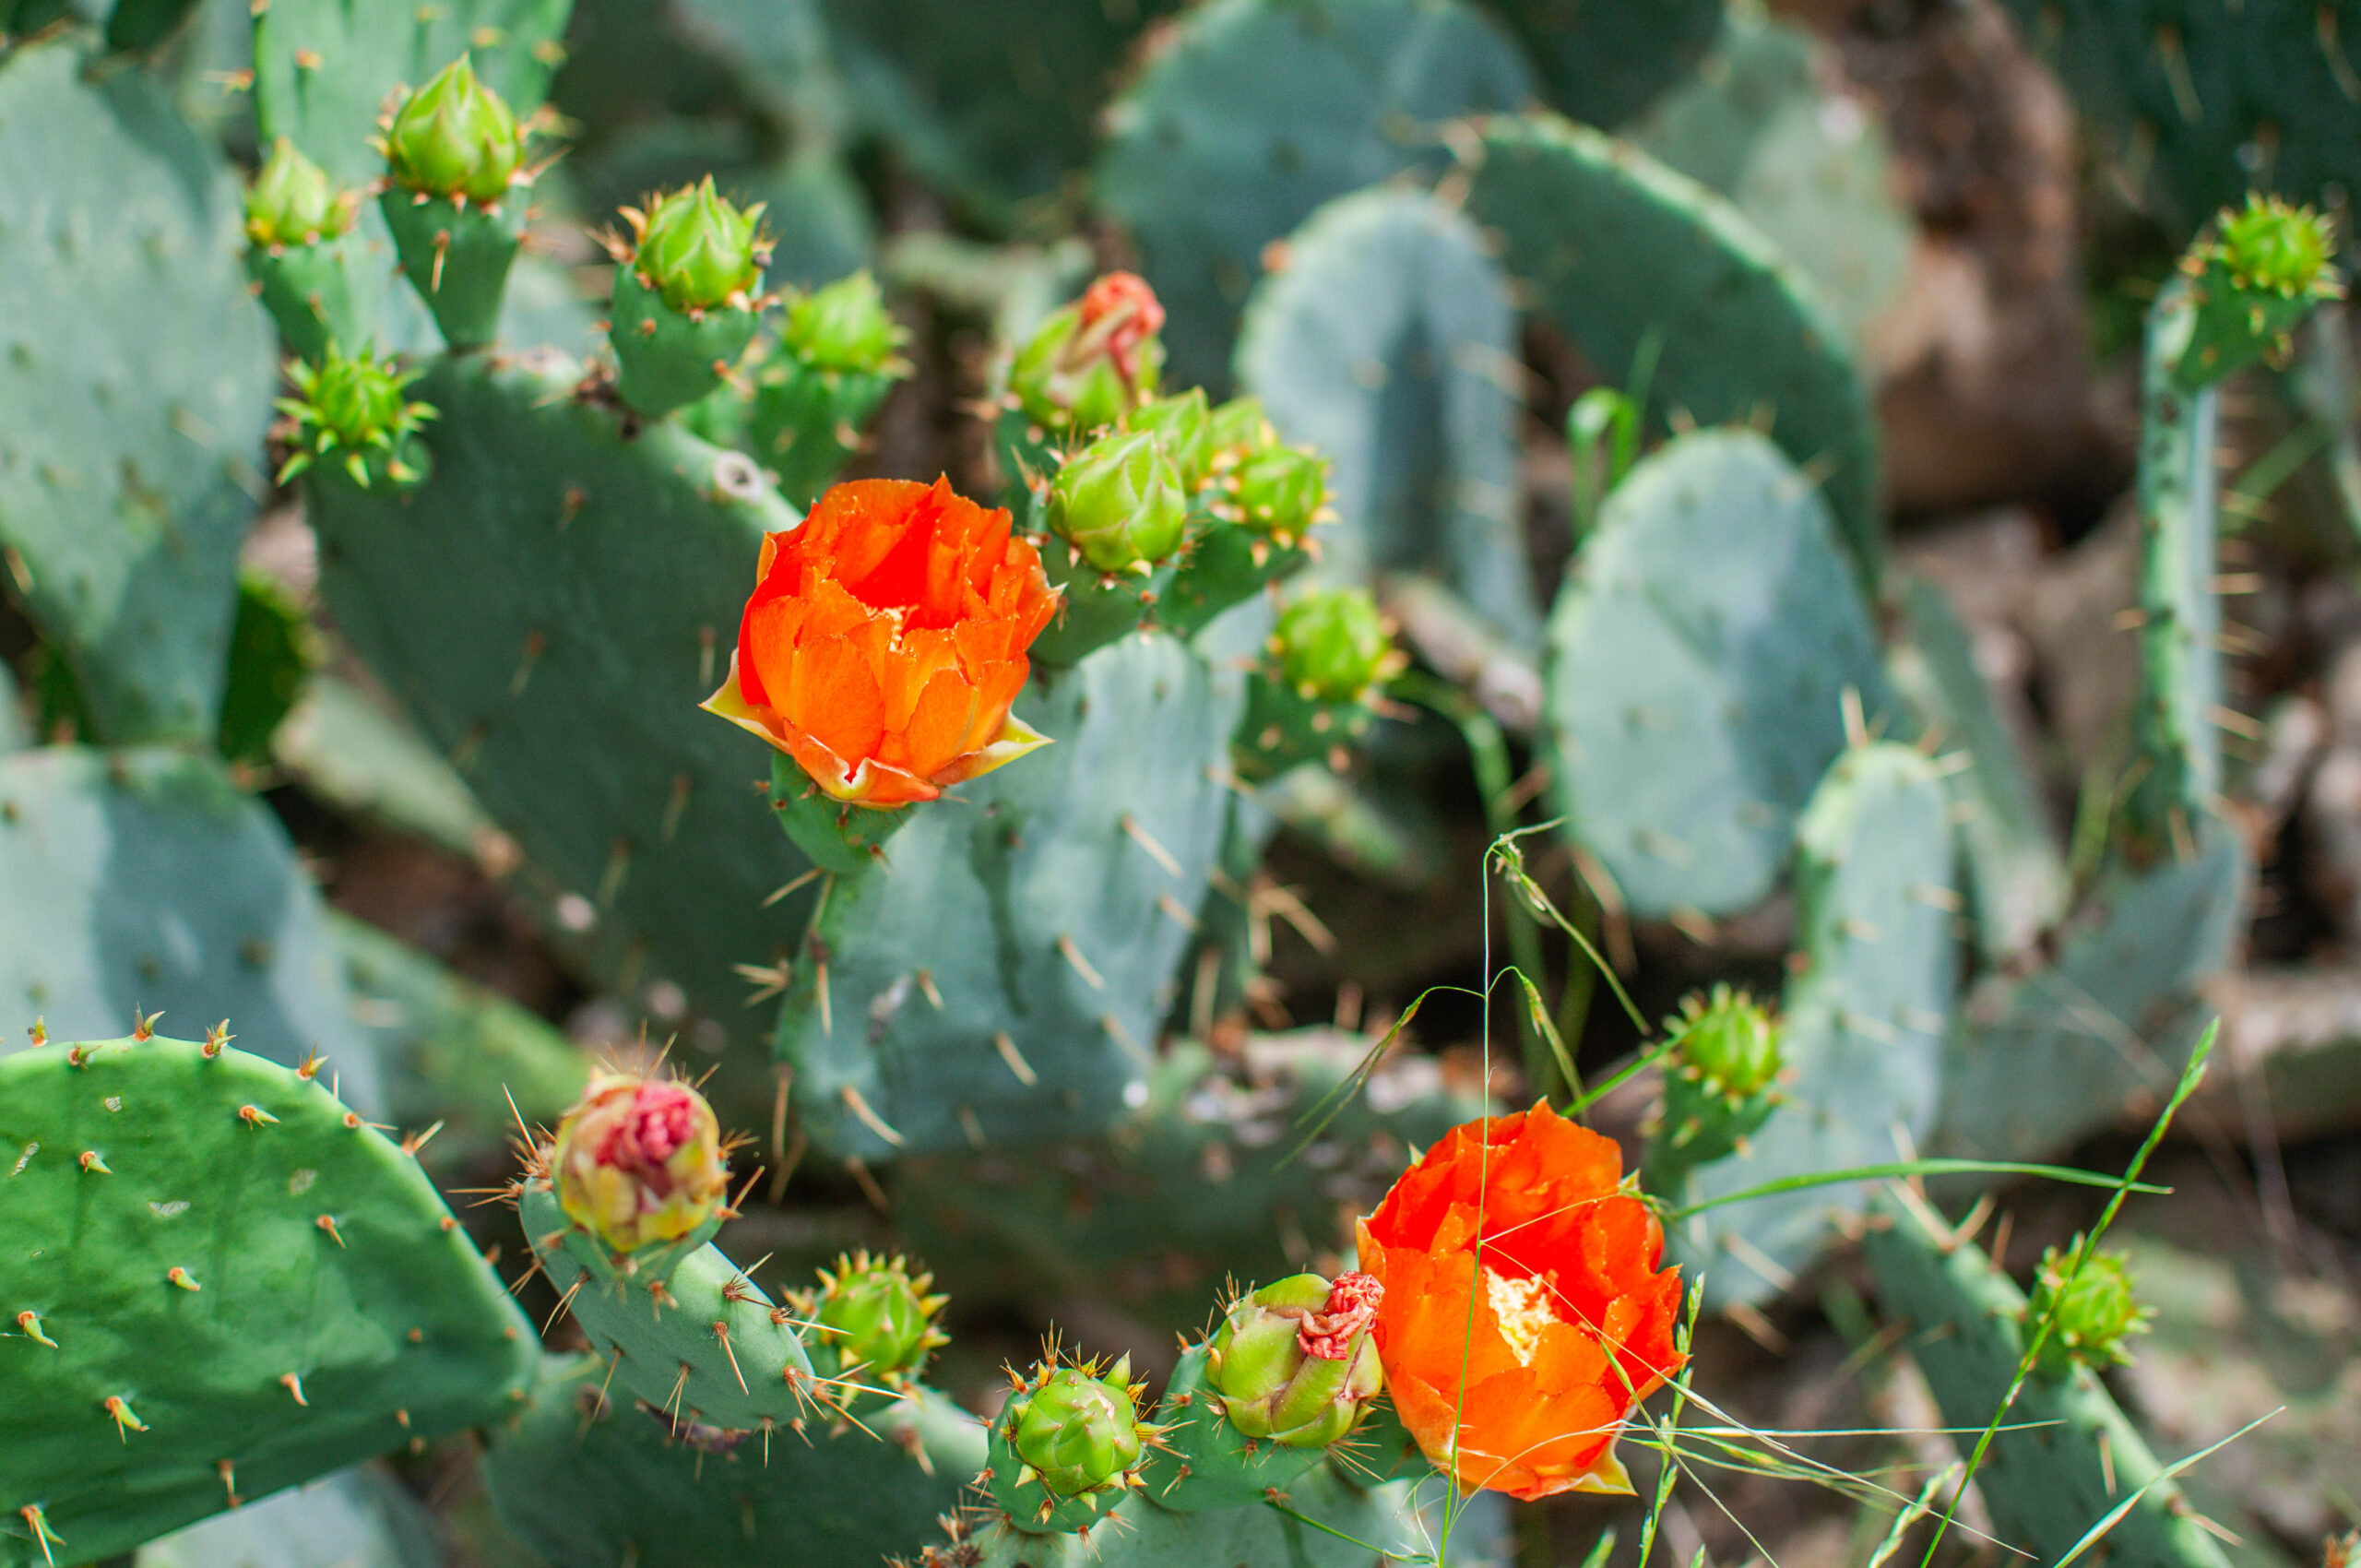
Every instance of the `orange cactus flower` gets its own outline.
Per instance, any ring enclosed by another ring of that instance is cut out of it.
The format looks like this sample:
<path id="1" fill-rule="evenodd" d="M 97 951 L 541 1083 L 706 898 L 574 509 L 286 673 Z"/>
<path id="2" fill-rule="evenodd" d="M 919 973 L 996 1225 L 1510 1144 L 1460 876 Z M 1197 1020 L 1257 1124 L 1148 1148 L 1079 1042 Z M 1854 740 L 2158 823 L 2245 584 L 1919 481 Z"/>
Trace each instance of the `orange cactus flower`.
<path id="1" fill-rule="evenodd" d="M 944 787 L 983 774 L 1048 742 L 1009 712 L 1029 672 L 1029 647 L 1058 604 L 1032 543 L 1013 534 L 1007 509 L 987 510 L 952 492 L 948 483 L 875 480 L 837 484 L 820 498 L 799 529 L 766 536 L 727 681 L 704 706 L 789 754 L 828 796 L 882 809 L 935 798 Z"/>
<path id="2" fill-rule="evenodd" d="M 1627 1493 L 1632 1489 L 1612 1447 L 1631 1409 L 1681 1366 L 1672 1333 L 1682 1298 L 1678 1268 L 1658 1269 L 1664 1235 L 1652 1211 L 1621 1186 L 1620 1152 L 1614 1141 L 1561 1118 L 1542 1102 L 1525 1112 L 1469 1123 L 1452 1130 L 1401 1178 L 1358 1230 L 1360 1265 L 1384 1287 L 1373 1335 L 1396 1412 L 1427 1455 L 1468 1491 L 1489 1488 L 1528 1501 L 1568 1491 Z"/>

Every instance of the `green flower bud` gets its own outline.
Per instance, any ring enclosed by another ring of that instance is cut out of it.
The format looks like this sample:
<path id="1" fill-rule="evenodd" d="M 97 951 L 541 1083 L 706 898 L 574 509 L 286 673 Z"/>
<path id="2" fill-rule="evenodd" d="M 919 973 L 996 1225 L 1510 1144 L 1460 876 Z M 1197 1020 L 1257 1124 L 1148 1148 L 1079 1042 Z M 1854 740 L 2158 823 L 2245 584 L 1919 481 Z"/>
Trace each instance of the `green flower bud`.
<path id="1" fill-rule="evenodd" d="M 992 1428 L 989 1456 L 990 1491 L 1012 1524 L 1026 1530 L 1062 1530 L 1086 1527 L 1124 1490 L 1136 1484 L 1145 1446 L 1161 1430 L 1139 1419 L 1138 1400 L 1146 1384 L 1132 1381 L 1127 1357 L 1100 1376 L 1095 1365 L 1039 1366 L 1031 1380 L 1020 1382 Z"/>
<path id="2" fill-rule="evenodd" d="M 1240 523 L 1252 532 L 1288 541 L 1301 539 L 1316 522 L 1326 500 L 1326 460 L 1310 451 L 1274 445 L 1243 457 L 1236 468 L 1234 494 Z"/>
<path id="3" fill-rule="evenodd" d="M 2039 1370 L 2050 1377 L 2063 1377 L 2076 1362 L 2094 1369 L 2103 1364 L 2128 1364 L 2132 1358 L 2123 1345 L 2128 1336 L 2147 1332 L 2153 1312 L 2139 1305 L 2127 1262 L 2118 1252 L 2094 1252 L 2070 1278 L 2066 1271 L 2081 1243 L 2080 1238 L 2065 1253 L 2054 1247 L 2045 1251 L 2026 1313 L 2026 1334 L 2054 1312 L 2056 1321 L 2040 1357 Z"/>
<path id="4" fill-rule="evenodd" d="M 1110 425 L 1157 390 L 1164 355 L 1158 332 L 1165 317 L 1163 308 L 1147 284 L 1133 274 L 1117 272 L 1097 279 L 1080 301 L 1051 313 L 1016 357 L 1010 373 L 1010 389 L 1028 418 L 1048 431 L 1088 432 Z"/>
<path id="5" fill-rule="evenodd" d="M 1142 432 L 1108 435 L 1078 454 L 1061 469 L 1051 485 L 1049 517 L 1051 529 L 1074 546 L 1092 565 L 1103 573 L 1143 573 L 1180 548 L 1189 507 L 1178 473 L 1155 435 Z"/>
<path id="6" fill-rule="evenodd" d="M 1243 395 L 1210 410 L 1207 440 L 1215 452 L 1239 460 L 1276 445 L 1276 436 L 1258 398 Z"/>
<path id="7" fill-rule="evenodd" d="M 1693 994 L 1683 1000 L 1681 1016 L 1667 1023 L 1678 1035 L 1676 1060 L 1679 1071 L 1710 1093 L 1732 1099 L 1750 1099 L 1770 1088 L 1784 1065 L 1776 1027 L 1769 1013 L 1746 992 L 1717 983 L 1707 1001 Z"/>
<path id="8" fill-rule="evenodd" d="M 350 358 L 330 342 L 317 365 L 291 360 L 287 370 L 300 396 L 279 400 L 278 407 L 294 422 L 290 455 L 277 476 L 280 483 L 339 452 L 346 471 L 355 483 L 366 489 L 379 474 L 399 482 L 419 478 L 409 452 L 409 439 L 436 411 L 423 403 L 406 401 L 402 394 L 421 372 L 397 369 L 390 359 L 378 361 L 368 345 Z"/>
<path id="9" fill-rule="evenodd" d="M 646 283 L 659 292 L 668 307 L 682 314 L 700 313 L 727 304 L 748 309 L 759 288 L 763 263 L 770 249 L 756 232 L 762 203 L 742 209 L 719 196 L 710 176 L 658 199 L 646 209 L 622 208 L 636 240 L 630 265 Z"/>
<path id="10" fill-rule="evenodd" d="M 1172 460 L 1183 488 L 1192 493 L 1204 482 L 1210 470 L 1214 449 L 1210 435 L 1210 416 L 1203 389 L 1192 387 L 1188 392 L 1149 401 L 1124 416 L 1123 430 L 1154 434 Z"/>
<path id="11" fill-rule="evenodd" d="M 789 350 L 805 366 L 881 375 L 896 366 L 896 356 L 908 335 L 885 308 L 881 289 L 865 268 L 794 300 L 788 307 L 783 339 Z"/>
<path id="12" fill-rule="evenodd" d="M 2339 291 L 2332 266 L 2334 241 L 2329 220 L 2307 207 L 2293 207 L 2280 198 L 2251 195 L 2244 210 L 2223 212 L 2213 254 L 2236 288 L 2293 299 L 2304 296 L 2334 297 Z"/>
<path id="13" fill-rule="evenodd" d="M 353 227 L 359 193 L 341 192 L 326 171 L 305 158 L 290 138 L 280 137 L 245 196 L 245 226 L 249 244 L 259 249 L 309 244 L 342 235 Z"/>
<path id="14" fill-rule="evenodd" d="M 1371 1330 L 1383 1289 L 1372 1276 L 1350 1272 L 1332 1282 L 1315 1274 L 1301 1274 L 1263 1288 L 1233 1304 L 1210 1347 L 1209 1377 L 1233 1425 L 1248 1436 L 1294 1447 L 1326 1447 L 1350 1433 L 1383 1381 Z"/>
<path id="15" fill-rule="evenodd" d="M 1372 684 L 1399 665 L 1390 636 L 1373 600 L 1361 588 L 1311 590 L 1290 603 L 1280 616 L 1272 641 L 1283 681 L 1301 695 L 1327 702 L 1350 702 L 1359 699 Z"/>
<path id="16" fill-rule="evenodd" d="M 864 1252 L 839 1260 L 836 1273 L 821 1272 L 822 1289 L 804 1302 L 806 1313 L 819 1326 L 812 1336 L 815 1359 L 834 1355 L 836 1376 L 895 1388 L 918 1377 L 932 1348 L 948 1342 L 934 1323 L 947 1297 L 927 1295 L 932 1277 L 925 1273 L 912 1277 L 903 1258 L 873 1260 Z"/>
<path id="17" fill-rule="evenodd" d="M 2343 290 L 2333 267 L 2334 239 L 2328 220 L 2308 208 L 2293 207 L 2279 198 L 2254 196 L 2244 209 L 2226 209 L 2217 217 L 2215 239 L 2194 246 L 2182 261 L 2193 309 L 2188 313 L 2186 335 L 2173 349 L 2175 376 L 2189 389 L 2201 389 L 2260 359 L 2282 363 L 2292 350 L 2292 331 L 2320 301 L 2343 297 Z"/>
<path id="18" fill-rule="evenodd" d="M 384 137 L 384 151 L 395 184 L 414 192 L 489 205 L 499 203 L 506 194 L 523 161 L 522 137 L 513 113 L 501 98 L 477 81 L 469 56 L 464 53 L 421 89 L 408 97 L 394 113 Z"/>

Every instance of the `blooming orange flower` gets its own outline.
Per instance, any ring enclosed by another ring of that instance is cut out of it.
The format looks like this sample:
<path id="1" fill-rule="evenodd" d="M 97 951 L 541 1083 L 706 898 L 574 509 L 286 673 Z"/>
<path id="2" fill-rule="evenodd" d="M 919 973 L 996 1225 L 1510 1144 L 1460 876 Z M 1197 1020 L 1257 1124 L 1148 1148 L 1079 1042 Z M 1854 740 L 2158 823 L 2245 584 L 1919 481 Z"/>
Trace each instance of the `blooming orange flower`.
<path id="1" fill-rule="evenodd" d="M 1659 1271 L 1663 1231 L 1647 1206 L 1621 1189 L 1620 1152 L 1614 1141 L 1565 1120 L 1540 1102 L 1530 1111 L 1466 1123 L 1451 1131 L 1398 1181 L 1358 1231 L 1360 1265 L 1384 1286 L 1373 1334 L 1397 1414 L 1429 1457 L 1469 1491 L 1489 1487 L 1528 1501 L 1567 1491 L 1629 1492 L 1631 1486 L 1612 1448 L 1629 1411 L 1682 1364 L 1672 1339 L 1682 1292 L 1677 1267 Z"/>
<path id="2" fill-rule="evenodd" d="M 987 510 L 936 483 L 875 480 L 837 484 L 820 498 L 799 529 L 766 536 L 728 680 L 704 706 L 788 752 L 832 798 L 881 808 L 935 798 L 943 788 L 991 770 L 1048 742 L 1009 713 L 1029 671 L 1027 650 L 1057 607 L 1034 546 L 1013 533 L 1007 509 Z"/>

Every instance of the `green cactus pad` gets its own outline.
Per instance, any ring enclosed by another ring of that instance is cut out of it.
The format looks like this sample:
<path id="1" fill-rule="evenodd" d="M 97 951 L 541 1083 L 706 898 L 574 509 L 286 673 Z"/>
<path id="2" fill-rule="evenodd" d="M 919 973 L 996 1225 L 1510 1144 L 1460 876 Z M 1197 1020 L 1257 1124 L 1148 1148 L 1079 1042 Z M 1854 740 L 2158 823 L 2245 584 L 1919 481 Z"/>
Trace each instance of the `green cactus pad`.
<path id="1" fill-rule="evenodd" d="M 414 389 L 441 412 L 424 438 L 434 463 L 427 483 L 398 495 L 314 486 L 310 518 L 322 538 L 322 588 L 341 629 L 401 698 L 528 857 L 525 885 L 556 913 L 555 931 L 627 992 L 668 979 L 706 1016 L 750 1034 L 763 1023 L 742 1006 L 749 985 L 732 966 L 772 962 L 802 930 L 810 898 L 764 901 L 809 867 L 772 821 L 758 790 L 771 754 L 757 742 L 696 708 L 724 678 L 763 535 L 797 523 L 741 455 L 715 449 L 666 421 L 625 440 L 618 410 L 575 399 L 572 366 L 557 360 L 535 368 L 442 362 Z"/>
<path id="2" fill-rule="evenodd" d="M 1400 1562 L 1431 1556 L 1433 1521 L 1419 1521 L 1406 1482 L 1359 1491 L 1325 1467 L 1316 1467 L 1282 1491 L 1280 1501 L 1194 1514 L 1168 1510 L 1135 1493 L 1111 1507 L 1089 1531 L 1040 1537 L 1003 1526 L 962 1526 L 962 1540 L 949 1548 L 934 1547 L 918 1560 L 918 1568 L 1170 1568 L 1176 1564 L 1267 1564 L 1287 1568 L 1364 1568 L 1374 1558 Z"/>
<path id="3" fill-rule="evenodd" d="M 2062 1379 L 2031 1378 L 2024 1382 L 1975 1474 L 1976 1486 L 1992 1515 L 1994 1534 L 2048 1562 L 2059 1560 L 2130 1498 L 2106 1535 L 2109 1561 L 2154 1568 L 2227 1568 L 2223 1550 L 2191 1516 L 2183 1496 L 2093 1372 L 2075 1367 Z M 1905 1340 L 1964 1455 L 1992 1419 L 2014 1383 L 2032 1329 L 2024 1321 L 2025 1297 L 1975 1245 L 1931 1226 L 1922 1207 L 1887 1198 L 1877 1203 L 1865 1249 L 1888 1314 L 1908 1324 Z"/>
<path id="4" fill-rule="evenodd" d="M 1216 671 L 1170 636 L 1127 637 L 1055 676 L 1038 671 L 1015 715 L 1056 742 L 920 808 L 892 842 L 886 865 L 835 884 L 795 961 L 777 1046 L 791 1065 L 804 1127 L 829 1151 L 868 1158 L 1095 1132 L 1146 1096 L 1146 1069 L 1221 837 L 1227 787 L 1217 778 L 1240 704 L 1236 673 Z"/>
<path id="5" fill-rule="evenodd" d="M 1551 616 L 1544 724 L 1555 796 L 1574 839 L 1599 859 L 1633 912 L 1655 919 L 1685 909 L 1719 916 L 1750 908 L 1772 892 L 1789 854 L 1798 813 L 1846 742 L 1843 695 L 1851 688 L 1871 724 L 1892 708 L 1867 610 L 1855 589 L 1822 495 L 1760 434 L 1721 430 L 1682 437 L 1635 467 L 1610 497 Z"/>
<path id="6" fill-rule="evenodd" d="M 481 347 L 493 341 L 502 315 L 503 292 L 522 242 L 527 210 L 524 192 L 516 190 L 495 207 L 458 206 L 445 196 L 425 196 L 389 185 L 380 196 L 379 210 L 392 237 L 402 272 L 427 307 L 447 344 L 456 351 Z"/>
<path id="7" fill-rule="evenodd" d="M 41 897 L 0 901 L 0 1052 L 20 1049 L 37 1017 L 53 1039 L 104 1038 L 131 1026 L 135 1015 L 164 1014 L 168 1027 L 190 1033 L 227 1017 L 253 1049 L 291 1067 L 314 1048 L 328 1059 L 341 1096 L 374 1115 L 386 1105 L 374 1060 L 355 1025 L 318 898 L 275 815 L 233 786 L 217 762 L 164 750 L 106 754 L 53 746 L 0 758 L 0 887 L 40 890 Z"/>
<path id="8" fill-rule="evenodd" d="M 1773 438 L 1797 466 L 1815 474 L 1864 587 L 1875 585 L 1882 557 L 1877 428 L 1847 342 L 1809 282 L 1722 198 L 1628 146 L 1550 116 L 1528 116 L 1487 122 L 1470 174 L 1466 211 L 1480 226 L 1500 234 L 1501 266 L 1528 292 L 1529 309 L 1562 329 L 1594 363 L 1619 375 L 1648 339 L 1660 347 L 1651 385 L 1651 406 L 1708 425 L 1770 415 Z"/>
<path id="9" fill-rule="evenodd" d="M 658 418 L 712 392 L 752 343 L 759 316 L 755 311 L 718 304 L 692 315 L 674 310 L 659 292 L 646 286 L 629 265 L 616 269 L 611 310 L 610 339 L 620 367 L 618 393 L 635 411 L 648 418 Z"/>
<path id="10" fill-rule="evenodd" d="M 504 1524 L 549 1562 L 587 1568 L 773 1568 L 785 1550 L 807 1568 L 872 1568 L 890 1554 L 913 1553 L 941 1532 L 936 1520 L 956 1513 L 985 1455 L 985 1427 L 934 1390 L 860 1415 L 868 1429 L 813 1420 L 803 1433 L 747 1434 L 730 1443 L 709 1429 L 673 1436 L 673 1422 L 610 1388 L 600 1399 L 604 1370 L 586 1358 L 551 1358 L 523 1420 L 497 1436 L 482 1462 L 483 1480 Z"/>
<path id="11" fill-rule="evenodd" d="M 407 1129 L 440 1128 L 417 1152 L 430 1174 L 453 1176 L 495 1169 L 504 1160 L 519 1117 L 528 1125 L 553 1125 L 586 1087 L 590 1062 L 562 1032 L 524 1008 L 453 973 L 395 937 L 350 917 L 331 912 L 327 921 L 353 996 L 353 1011 L 379 1068 L 389 1117 Z"/>
<path id="12" fill-rule="evenodd" d="M 1228 385 L 1232 343 L 1268 244 L 1287 235 L 1323 202 L 1414 169 L 1439 169 L 1444 160 L 1436 124 L 1472 113 L 1512 111 L 1533 97 L 1529 75 L 1514 45 L 1484 13 L 1453 0 L 1217 0 L 1192 9 L 1149 55 L 1133 84 L 1108 110 L 1109 132 L 1093 175 L 1100 208 L 1127 231 L 1141 253 L 1145 275 L 1167 307 L 1170 383 L 1219 392 Z"/>
<path id="13" fill-rule="evenodd" d="M 242 215 L 239 188 L 217 153 L 175 115 L 163 88 L 140 70 L 124 70 L 87 86 L 76 45 L 64 41 L 17 51 L 0 65 L 0 185 L 24 194 L 19 220 L 0 230 L 0 268 L 11 280 L 0 321 L 0 540 L 15 594 L 73 671 L 100 739 L 210 741 L 231 627 L 238 547 L 267 483 L 260 469 L 274 370 L 267 327 L 239 274 Z"/>
<path id="14" fill-rule="evenodd" d="M 2315 201 L 2330 187 L 2361 184 L 2361 96 L 2354 92 L 2355 33 L 2361 14 L 2345 0 L 2320 6 L 2289 5 L 2251 11 L 2177 0 L 2131 5 L 2123 0 L 2005 0 L 2034 53 L 2058 70 L 2085 118 L 2096 124 L 2117 172 L 2185 236 L 2220 207 L 2242 199 L 2251 184 Z"/>
<path id="15" fill-rule="evenodd" d="M 2143 1121 L 2171 1090 L 2210 1011 L 2200 1003 L 2200 986 L 2225 967 L 2245 923 L 2250 865 L 2236 835 L 2210 818 L 2199 825 L 2197 856 L 2106 882 L 2064 936 L 2051 965 L 2021 978 L 1988 976 L 1966 1003 L 1944 1054 L 1940 1116 L 1927 1152 L 1971 1158 L 2032 1160 L 2059 1158 L 2094 1134 L 2125 1119 Z M 2037 1096 L 2023 1092 L 2027 1082 L 2042 1086 Z"/>
<path id="16" fill-rule="evenodd" d="M 1186 1350 L 1169 1382 L 1157 1415 L 1167 1444 L 1147 1454 L 1143 1478 L 1145 1493 L 1159 1507 L 1187 1514 L 1261 1503 L 1268 1488 L 1287 1489 L 1328 1455 L 1324 1448 L 1290 1447 L 1272 1441 L 1249 1440 L 1226 1416 L 1220 1396 L 1207 1379 L 1207 1348 L 1202 1344 Z"/>
<path id="17" fill-rule="evenodd" d="M 670 1268 L 618 1269 L 605 1250 L 565 1216 L 546 1182 L 533 1180 L 520 1193 L 519 1216 L 527 1239 L 596 1352 L 612 1366 L 615 1387 L 680 1420 L 733 1431 L 775 1432 L 825 1415 L 795 1321 L 710 1242 L 681 1254 Z"/>
<path id="18" fill-rule="evenodd" d="M 538 1354 L 534 1334 L 412 1159 L 313 1079 L 236 1050 L 157 1038 L 44 1047 L 0 1061 L 0 1146 L 15 1150 L 6 1187 L 7 1242 L 0 1252 L 0 1309 L 16 1326 L 0 1351 L 0 1560 L 19 1567 L 47 1557 L 22 1510 L 35 1508 L 62 1561 L 102 1558 L 227 1507 L 401 1445 L 505 1417 L 529 1384 Z"/>
<path id="19" fill-rule="evenodd" d="M 1795 1175 L 1892 1162 L 1909 1154 L 1897 1146 L 1896 1128 L 1914 1140 L 1932 1126 L 1959 957 L 1952 932 L 1954 845 L 1949 821 L 1950 799 L 1939 767 L 1911 747 L 1878 742 L 1846 751 L 1833 766 L 1797 826 L 1795 884 L 1800 968 L 1783 994 L 1782 1054 L 1794 1077 L 1745 1153 L 1700 1168 L 1690 1180 L 1692 1200 L 1717 1197 Z M 1755 1301 L 1774 1294 L 1813 1260 L 1831 1234 L 1831 1212 L 1857 1209 L 1868 1196 L 1856 1186 L 1807 1189 L 1715 1208 L 1668 1229 L 1704 1274 L 1709 1301 Z"/>
<path id="20" fill-rule="evenodd" d="M 1536 61 L 1552 106 L 1581 123 L 1612 127 L 1619 125 L 1673 85 L 1689 78 L 1724 30 L 1724 0 L 1627 0 L 1603 5 L 1592 0 L 1502 0 L 1498 8 Z"/>
<path id="21" fill-rule="evenodd" d="M 747 450 L 774 475 L 779 493 L 793 505 L 808 507 L 832 483 L 845 464 L 861 447 L 864 431 L 907 369 L 870 372 L 812 367 L 796 359 L 790 351 L 756 371 L 752 409 L 748 412 Z"/>
<path id="22" fill-rule="evenodd" d="M 1384 188 L 1346 196 L 1322 208 L 1287 240 L 1287 264 L 1255 289 L 1236 351 L 1240 381 L 1259 397 L 1281 434 L 1332 458 L 1328 482 L 1336 521 L 1319 532 L 1319 580 L 1355 584 L 1377 571 L 1430 573 L 1452 588 L 1514 644 L 1531 647 L 1540 631 L 1519 515 L 1517 325 L 1505 281 L 1465 218 L 1425 194 Z"/>
<path id="23" fill-rule="evenodd" d="M 2024 951 L 2065 912 L 2069 881 L 2045 803 L 2018 745 L 1995 707 L 1993 692 L 1975 664 L 1970 637 L 1940 588 L 1914 577 L 1900 584 L 1901 639 L 1889 652 L 1889 669 L 1921 732 L 1940 736 L 1945 755 L 1963 755 L 1966 765 L 1951 776 L 1967 889 L 1980 952 L 1989 961 Z"/>
<path id="24" fill-rule="evenodd" d="M 385 102 L 398 86 L 420 87 L 466 53 L 478 80 L 503 99 L 520 122 L 542 103 L 557 63 L 573 0 L 442 0 L 429 7 L 348 4 L 345 0 L 271 0 L 254 13 L 255 103 L 258 132 L 266 144 L 283 136 L 349 186 L 363 184 L 383 172 L 382 159 L 372 148 Z"/>

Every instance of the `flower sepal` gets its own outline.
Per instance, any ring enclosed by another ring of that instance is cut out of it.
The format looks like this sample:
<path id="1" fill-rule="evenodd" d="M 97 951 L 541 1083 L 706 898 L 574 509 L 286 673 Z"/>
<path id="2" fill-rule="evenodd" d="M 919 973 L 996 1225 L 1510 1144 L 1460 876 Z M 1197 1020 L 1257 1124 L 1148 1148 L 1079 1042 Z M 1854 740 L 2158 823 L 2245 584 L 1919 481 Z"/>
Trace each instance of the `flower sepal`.
<path id="1" fill-rule="evenodd" d="M 785 754 L 774 754 L 770 798 L 774 813 L 789 838 L 820 869 L 837 875 L 857 875 L 885 860 L 884 843 L 915 816 L 910 804 L 873 807 L 838 798 L 822 790 L 801 765 Z"/>
<path id="2" fill-rule="evenodd" d="M 1274 1440 L 1249 1436 L 1231 1420 L 1211 1376 L 1211 1344 L 1200 1344 L 1184 1352 L 1170 1380 L 1158 1413 L 1166 1447 L 1150 1451 L 1145 1461 L 1144 1490 L 1161 1507 L 1185 1513 L 1249 1505 L 1262 1502 L 1268 1488 L 1284 1489 L 1328 1455 L 1325 1447 L 1290 1446 Z"/>

